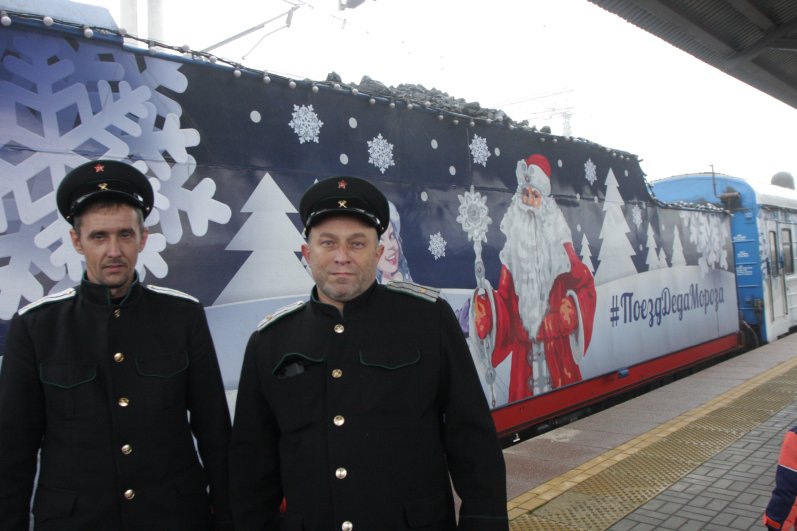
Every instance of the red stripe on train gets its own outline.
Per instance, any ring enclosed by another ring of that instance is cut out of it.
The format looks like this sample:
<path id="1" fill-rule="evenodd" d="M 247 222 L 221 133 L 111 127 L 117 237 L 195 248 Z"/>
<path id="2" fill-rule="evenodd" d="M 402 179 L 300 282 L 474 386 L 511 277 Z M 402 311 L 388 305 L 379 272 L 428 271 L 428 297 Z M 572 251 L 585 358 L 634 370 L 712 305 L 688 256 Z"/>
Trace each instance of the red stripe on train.
<path id="1" fill-rule="evenodd" d="M 627 368 L 628 374 L 623 377 L 616 371 L 499 408 L 492 411 L 493 417 L 499 436 L 503 438 L 538 424 L 567 414 L 600 402 L 610 397 L 636 388 L 688 367 L 709 359 L 729 353 L 740 347 L 740 337 L 735 333 L 708 342 L 650 360 Z"/>

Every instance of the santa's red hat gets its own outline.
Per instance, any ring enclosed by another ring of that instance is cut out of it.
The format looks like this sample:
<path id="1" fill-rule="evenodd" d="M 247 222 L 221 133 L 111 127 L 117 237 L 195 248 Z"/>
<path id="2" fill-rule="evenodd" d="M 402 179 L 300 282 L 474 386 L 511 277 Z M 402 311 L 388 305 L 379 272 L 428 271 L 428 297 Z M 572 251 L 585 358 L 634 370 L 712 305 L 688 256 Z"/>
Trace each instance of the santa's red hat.
<path id="1" fill-rule="evenodd" d="M 519 186 L 531 186 L 538 190 L 545 195 L 549 195 L 551 191 L 551 182 L 550 184 L 551 169 L 549 161 L 545 156 L 538 154 L 533 154 L 525 160 L 520 160 L 517 165 L 516 174 Z"/>

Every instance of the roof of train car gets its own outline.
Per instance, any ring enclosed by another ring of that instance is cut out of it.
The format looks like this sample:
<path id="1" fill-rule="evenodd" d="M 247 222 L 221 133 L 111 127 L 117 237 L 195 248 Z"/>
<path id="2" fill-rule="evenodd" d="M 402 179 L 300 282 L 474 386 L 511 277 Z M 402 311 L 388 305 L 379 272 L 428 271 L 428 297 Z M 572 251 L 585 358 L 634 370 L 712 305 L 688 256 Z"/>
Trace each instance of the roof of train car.
<path id="1" fill-rule="evenodd" d="M 728 74 L 792 106 L 797 108 L 797 3 L 793 0 L 588 0 L 593 3 Z"/>
<path id="2" fill-rule="evenodd" d="M 107 8 L 99 6 L 81 3 L 77 1 L 29 0 L 0 0 L 0 8 L 6 11 L 29 13 L 49 16 L 56 20 L 95 27 L 100 27 L 114 30 L 118 29 L 117 23 Z"/>
<path id="3" fill-rule="evenodd" d="M 714 174 L 715 177 L 721 181 L 730 181 L 741 187 L 746 187 L 754 197 L 756 204 L 764 206 L 774 206 L 793 210 L 797 210 L 797 190 L 787 188 L 767 183 L 749 180 L 739 177 L 723 174 Z M 677 175 L 650 182 L 655 191 L 656 187 L 658 183 L 696 179 L 709 181 L 713 178 L 711 173 L 706 172 L 700 173 Z M 744 195 L 744 190 L 739 191 Z"/>

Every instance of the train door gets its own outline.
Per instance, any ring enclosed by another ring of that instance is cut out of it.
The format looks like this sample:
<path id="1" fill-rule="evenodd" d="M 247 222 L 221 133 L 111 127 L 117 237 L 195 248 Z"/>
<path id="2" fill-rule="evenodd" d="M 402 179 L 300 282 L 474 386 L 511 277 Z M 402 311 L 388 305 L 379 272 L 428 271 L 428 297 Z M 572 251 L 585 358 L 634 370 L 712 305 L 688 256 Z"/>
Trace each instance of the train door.
<path id="1" fill-rule="evenodd" d="M 783 260 L 783 276 L 785 284 L 785 290 L 787 306 L 786 310 L 788 317 L 790 329 L 797 326 L 797 276 L 795 273 L 795 259 L 794 230 L 795 226 L 791 224 L 782 224 L 780 230 L 781 242 L 781 252 Z"/>
<path id="2" fill-rule="evenodd" d="M 788 300 L 786 296 L 786 285 L 783 267 L 784 263 L 779 238 L 779 227 L 776 220 L 768 220 L 766 224 L 767 257 L 768 275 L 766 284 L 768 293 L 767 302 L 767 339 L 771 341 L 783 334 L 787 333 L 789 328 L 788 315 Z"/>

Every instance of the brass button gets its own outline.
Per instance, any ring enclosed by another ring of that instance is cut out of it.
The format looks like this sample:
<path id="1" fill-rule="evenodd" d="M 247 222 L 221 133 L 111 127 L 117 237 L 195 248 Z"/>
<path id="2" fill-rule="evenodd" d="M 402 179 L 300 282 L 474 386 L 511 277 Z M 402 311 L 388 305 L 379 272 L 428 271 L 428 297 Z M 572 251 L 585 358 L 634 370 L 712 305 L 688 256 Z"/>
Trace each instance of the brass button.
<path id="1" fill-rule="evenodd" d="M 341 324 L 336 324 L 334 327 L 334 329 L 335 333 L 339 334 L 343 333 L 345 329 L 343 325 Z"/>
<path id="2" fill-rule="evenodd" d="M 126 444 L 122 446 L 121 449 L 122 454 L 127 455 L 131 454 L 133 450 L 131 445 L 127 444 Z"/>
<path id="3" fill-rule="evenodd" d="M 127 407 L 129 404 L 129 399 L 125 397 L 122 397 L 118 399 L 118 405 L 121 407 Z"/>
<path id="4" fill-rule="evenodd" d="M 341 531 L 353 531 L 354 527 L 352 522 L 348 521 L 344 521 L 341 527 Z"/>
<path id="5" fill-rule="evenodd" d="M 346 478 L 347 474 L 347 470 L 345 468 L 341 467 L 337 469 L 336 468 L 335 474 L 337 479 L 342 479 Z"/>
<path id="6" fill-rule="evenodd" d="M 113 312 L 114 317 L 116 318 L 120 317 L 121 313 L 121 309 L 119 308 L 115 308 Z"/>
<path id="7" fill-rule="evenodd" d="M 339 369 L 335 369 L 331 371 L 331 376 L 336 379 L 341 378 L 343 374 L 343 371 Z"/>
<path id="8" fill-rule="evenodd" d="M 126 489 L 128 490 L 124 491 L 123 495 L 126 500 L 132 500 L 135 496 L 135 491 L 132 489 Z"/>
<path id="9" fill-rule="evenodd" d="M 113 358 L 115 362 L 120 363 L 123 361 L 124 361 L 125 357 L 123 353 L 119 352 L 118 352 L 114 354 Z"/>
<path id="10" fill-rule="evenodd" d="M 345 419 L 342 415 L 338 415 L 333 418 L 333 423 L 337 426 L 341 426 L 345 423 Z"/>

